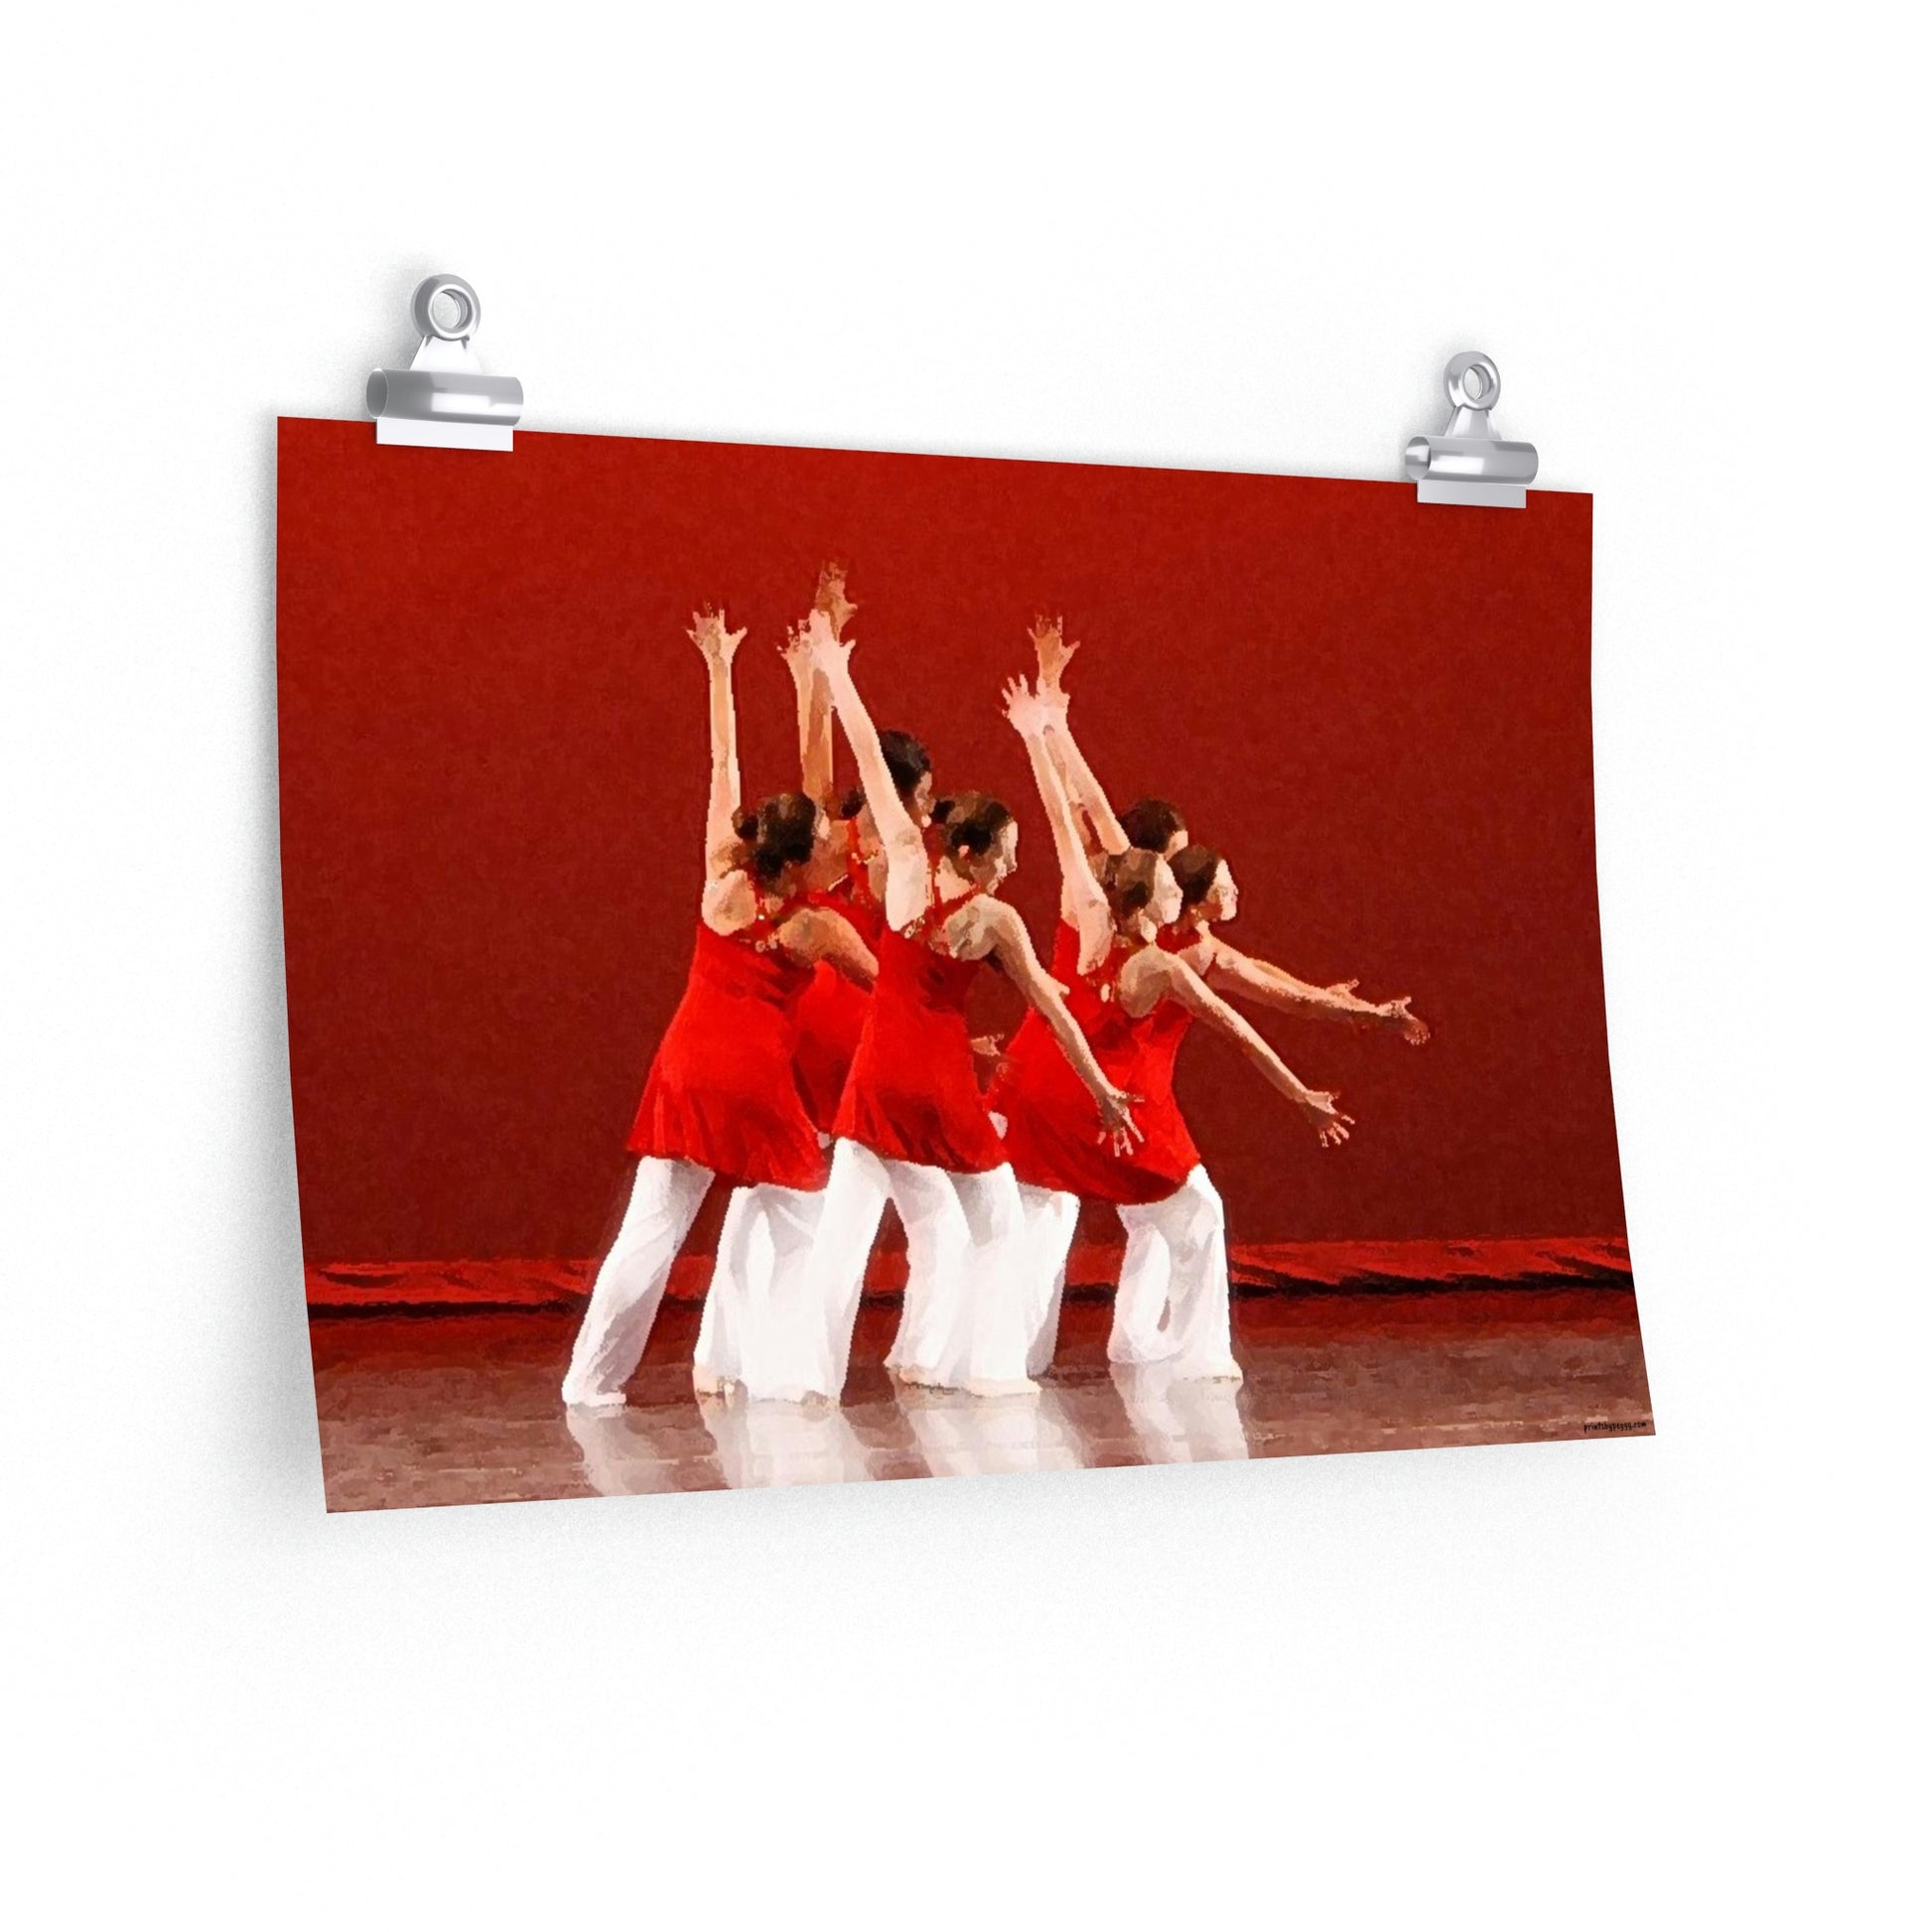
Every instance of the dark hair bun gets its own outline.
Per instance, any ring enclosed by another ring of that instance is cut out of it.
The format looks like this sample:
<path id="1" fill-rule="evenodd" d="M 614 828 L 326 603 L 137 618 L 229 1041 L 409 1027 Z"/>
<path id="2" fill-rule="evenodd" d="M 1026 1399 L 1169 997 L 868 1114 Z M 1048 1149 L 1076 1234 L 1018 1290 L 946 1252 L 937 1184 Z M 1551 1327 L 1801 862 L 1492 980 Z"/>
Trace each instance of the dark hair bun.
<path id="1" fill-rule="evenodd" d="M 1158 798 L 1143 798 L 1128 806 L 1119 816 L 1119 821 L 1132 847 L 1163 853 L 1176 835 L 1184 830 L 1184 818 L 1176 806 Z"/>
<path id="2" fill-rule="evenodd" d="M 1146 909 L 1152 901 L 1157 881 L 1166 862 L 1157 854 L 1138 847 L 1109 856 L 1101 867 L 1100 882 L 1116 921 L 1125 920 Z"/>
<path id="3" fill-rule="evenodd" d="M 963 849 L 978 857 L 988 853 L 1012 817 L 1010 809 L 999 799 L 977 791 L 967 791 L 939 802 L 934 809 L 934 821 L 942 827 L 947 847 L 954 850 Z"/>
<path id="4" fill-rule="evenodd" d="M 813 855 L 821 809 L 814 800 L 798 792 L 784 792 L 763 800 L 755 812 L 742 814 L 737 822 L 738 834 L 749 850 L 744 863 L 757 878 L 767 885 L 775 883 L 788 866 L 802 864 Z"/>

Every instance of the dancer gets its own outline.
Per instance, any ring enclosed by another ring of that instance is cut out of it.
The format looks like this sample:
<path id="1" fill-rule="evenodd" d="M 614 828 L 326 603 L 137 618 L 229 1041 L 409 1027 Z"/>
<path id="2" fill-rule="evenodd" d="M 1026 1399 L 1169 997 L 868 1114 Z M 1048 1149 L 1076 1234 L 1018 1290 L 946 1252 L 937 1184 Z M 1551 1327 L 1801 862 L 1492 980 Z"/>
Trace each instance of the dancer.
<path id="1" fill-rule="evenodd" d="M 885 846 L 862 788 L 840 800 L 836 793 L 831 693 L 825 675 L 813 661 L 808 622 L 795 626 L 782 649 L 797 694 L 802 788 L 836 814 L 834 837 L 842 841 L 844 871 L 834 885 L 814 900 L 849 921 L 871 951 L 876 952 L 884 922 L 884 897 L 888 870 Z M 798 1080 L 807 1110 L 822 1133 L 830 1135 L 869 1005 L 869 991 L 826 964 L 817 971 L 799 1009 Z M 878 734 L 896 797 L 922 833 L 929 825 L 934 789 L 931 758 L 922 742 L 907 731 L 883 730 Z M 857 608 L 847 597 L 844 569 L 830 563 L 822 568 L 813 610 L 823 613 L 835 638 L 841 638 Z"/>
<path id="2" fill-rule="evenodd" d="M 1087 848 L 1095 866 L 1135 848 L 1176 860 L 1189 843 L 1189 831 L 1181 810 L 1162 799 L 1143 798 L 1117 816 L 1070 731 L 1063 673 L 1080 646 L 1067 641 L 1059 619 L 1040 619 L 1030 633 L 1036 655 L 1039 694 L 1051 712 L 1048 743 L 1071 801 L 1082 818 Z M 1268 962 L 1254 960 L 1218 939 L 1204 946 L 1190 920 L 1188 937 L 1169 928 L 1159 938 L 1164 948 L 1179 947 L 1213 993 L 1295 1015 L 1389 1031 L 1414 1045 L 1429 1039 L 1428 1026 L 1411 1012 L 1408 997 L 1373 1004 L 1355 997 L 1355 979 L 1324 987 L 1311 984 Z M 1120 1216 L 1128 1234 L 1109 1345 L 1110 1359 L 1121 1364 L 1161 1360 L 1173 1352 L 1173 1337 L 1162 1328 L 1173 1260 L 1155 1220 L 1125 1207 Z M 1173 1037 L 1163 1041 L 1169 1078 L 1188 1022 L 1173 1020 Z M 1216 901 L 1218 911 L 1231 918 L 1238 903 L 1230 876 Z M 1053 954 L 1057 974 L 1065 962 L 1065 931 Z"/>
<path id="3" fill-rule="evenodd" d="M 981 793 L 962 793 L 934 807 L 936 859 L 897 795 L 875 729 L 851 677 L 850 651 L 821 614 L 812 620 L 812 649 L 853 753 L 887 859 L 880 974 L 840 1108 L 831 1173 L 810 1274 L 810 1305 L 800 1318 L 816 1327 L 824 1357 L 802 1392 L 836 1398 L 843 1388 L 867 1258 L 889 1197 L 906 1225 L 909 1271 L 928 1286 L 925 1301 L 901 1335 L 901 1378 L 986 1395 L 1036 1391 L 1026 1371 L 1031 1314 L 1010 1247 L 1019 1214 L 1015 1177 L 981 1104 L 963 1009 L 979 962 L 996 964 L 1041 1015 L 1087 1092 L 1087 1132 L 1126 1147 L 1134 1138 L 1130 1096 L 1109 1083 L 1036 958 L 1019 914 L 993 897 L 1017 864 L 1018 828 L 1005 804 Z"/>
<path id="4" fill-rule="evenodd" d="M 622 1224 L 600 1268 L 563 1386 L 566 1404 L 616 1408 L 641 1355 L 674 1260 L 714 1179 L 721 1174 L 747 1188 L 750 1198 L 735 1238 L 744 1243 L 761 1231 L 773 1244 L 772 1292 L 806 1262 L 826 1174 L 825 1157 L 795 1089 L 792 1068 L 795 1009 L 819 959 L 829 959 L 864 982 L 876 974 L 876 962 L 845 922 L 803 900 L 837 870 L 829 820 L 820 805 L 798 793 L 778 793 L 742 818 L 731 665 L 745 632 L 727 630 L 722 614 L 694 616 L 690 636 L 705 659 L 709 684 L 711 778 L 706 830 L 706 872 L 695 950 L 683 998 L 658 1047 L 627 1146 L 639 1159 Z M 748 1383 L 792 1379 L 761 1309 L 722 1311 Z M 747 1280 L 744 1267 L 727 1265 L 727 1279 Z"/>
<path id="5" fill-rule="evenodd" d="M 1097 883 L 1079 849 L 1072 811 L 1050 757 L 1035 762 L 1048 819 L 1065 830 L 1059 844 L 1071 907 L 1084 914 L 1093 898 L 1100 904 L 1100 958 L 1083 933 L 1079 973 L 1068 1005 L 1108 1078 L 1138 1095 L 1144 1139 L 1125 1154 L 1096 1149 L 1080 1118 L 1078 1093 L 1063 1076 L 1064 1058 L 1040 1050 L 1039 1036 L 1022 1028 L 988 1105 L 1005 1118 L 1005 1142 L 1018 1179 L 1034 1300 L 1042 1312 L 1029 1365 L 1036 1374 L 1051 1357 L 1067 1262 L 1081 1197 L 1105 1201 L 1142 1219 L 1166 1240 L 1174 1258 L 1173 1375 L 1238 1378 L 1230 1346 L 1227 1274 L 1220 1205 L 1173 1096 L 1173 1050 L 1195 1018 L 1234 1041 L 1260 1073 L 1304 1115 L 1323 1148 L 1346 1142 L 1350 1120 L 1335 1109 L 1334 1096 L 1308 1088 L 1243 1018 L 1207 988 L 1186 962 L 1155 942 L 1180 910 L 1180 892 L 1165 859 L 1138 849 L 1109 858 Z M 1045 739 L 1052 708 L 1018 680 L 1008 688 L 1009 713 L 1022 733 Z"/>
<path id="6" fill-rule="evenodd" d="M 822 1142 L 828 1141 L 869 1003 L 870 980 L 822 958 L 797 1005 L 794 1066 L 800 1097 Z M 752 1205 L 748 1190 L 739 1188 L 728 1204 L 693 1357 L 692 1384 L 700 1398 L 726 1394 L 743 1379 L 732 1314 L 768 1281 L 773 1252 L 761 1229 L 744 1227 Z M 810 903 L 849 924 L 870 957 L 876 950 L 883 917 L 884 856 L 862 794 L 845 802 L 831 829 L 841 865 L 830 886 L 809 895 Z M 793 681 L 796 703 L 802 791 L 831 811 L 835 803 L 831 701 L 823 676 L 812 663 L 805 622 L 793 625 L 780 649 Z M 919 740 L 903 732 L 881 732 L 882 744 L 899 798 L 922 826 L 930 809 L 932 784 L 930 759 Z M 844 570 L 830 563 L 822 568 L 813 604 L 839 636 L 857 608 L 846 599 Z"/>

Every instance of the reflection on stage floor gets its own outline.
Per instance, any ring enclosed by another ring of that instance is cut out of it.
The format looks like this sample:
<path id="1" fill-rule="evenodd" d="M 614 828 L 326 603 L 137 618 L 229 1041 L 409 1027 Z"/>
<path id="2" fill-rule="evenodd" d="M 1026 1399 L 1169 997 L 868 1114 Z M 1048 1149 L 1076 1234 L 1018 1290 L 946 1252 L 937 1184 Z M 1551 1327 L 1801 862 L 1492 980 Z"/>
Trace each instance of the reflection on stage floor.
<path id="1" fill-rule="evenodd" d="M 981 1400 L 950 1392 L 897 1388 L 880 1367 L 897 1314 L 890 1302 L 864 1309 L 847 1402 L 839 1408 L 694 1398 L 688 1373 L 697 1309 L 667 1304 L 623 1410 L 565 1411 L 556 1394 L 577 1318 L 566 1311 L 322 1316 L 312 1324 L 326 1484 L 331 1509 L 798 1485 L 1236 1459 L 1328 1451 L 1648 1434 L 1651 1426 L 1633 1296 L 1621 1287 L 1517 1290 L 1241 1296 L 1235 1304 L 1236 1349 L 1247 1370 L 1244 1384 L 1174 1380 L 1163 1367 L 1112 1367 L 1103 1354 L 1111 1304 L 1095 1298 L 1068 1301 L 1055 1366 L 1037 1395 Z"/>

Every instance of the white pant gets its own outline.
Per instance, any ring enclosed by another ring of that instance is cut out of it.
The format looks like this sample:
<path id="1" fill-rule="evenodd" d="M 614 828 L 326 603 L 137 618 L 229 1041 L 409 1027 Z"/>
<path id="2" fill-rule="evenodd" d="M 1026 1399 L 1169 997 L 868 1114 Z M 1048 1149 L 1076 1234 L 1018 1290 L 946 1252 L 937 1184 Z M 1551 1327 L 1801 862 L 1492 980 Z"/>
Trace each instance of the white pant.
<path id="1" fill-rule="evenodd" d="M 743 1374 L 742 1318 L 749 1293 L 747 1278 L 768 1281 L 773 1255 L 767 1231 L 759 1226 L 749 1244 L 742 1239 L 743 1225 L 753 1210 L 749 1188 L 734 1188 L 721 1229 L 713 1273 L 705 1298 L 693 1361 L 694 1369 L 705 1373 L 721 1384 L 741 1381 Z"/>
<path id="2" fill-rule="evenodd" d="M 1117 1364 L 1140 1365 L 1164 1360 L 1172 1353 L 1173 1341 L 1167 1325 L 1171 1261 L 1166 1240 L 1152 1222 L 1126 1223 L 1128 1238 L 1116 1293 L 1108 1350 L 1109 1360 Z"/>
<path id="3" fill-rule="evenodd" d="M 1108 1352 L 1112 1361 L 1128 1363 L 1167 1362 L 1173 1379 L 1240 1376 L 1233 1360 L 1224 1211 L 1220 1197 L 1202 1168 L 1195 1166 L 1174 1193 L 1158 1202 L 1119 1206 L 1118 1212 L 1129 1238 L 1118 1291 Z"/>
<path id="4" fill-rule="evenodd" d="M 562 1390 L 566 1403 L 614 1407 L 641 1357 L 674 1261 L 715 1177 L 710 1171 L 687 1162 L 649 1157 L 639 1162 L 619 1234 L 599 1270 Z M 772 1320 L 771 1302 L 782 1298 L 790 1279 L 805 1273 L 822 1196 L 767 1184 L 738 1190 L 744 1201 L 736 1220 L 728 1214 L 719 1272 L 727 1288 L 713 1320 L 715 1342 L 753 1394 L 799 1380 L 783 1323 Z M 761 1241 L 770 1247 L 771 1266 L 762 1272 L 753 1265 L 753 1251 Z"/>
<path id="5" fill-rule="evenodd" d="M 1010 1167 L 965 1175 L 919 1164 L 887 1160 L 853 1141 L 837 1141 L 800 1315 L 808 1322 L 815 1313 L 822 1352 L 811 1388 L 835 1399 L 843 1390 L 868 1258 L 889 1198 L 896 1205 L 908 1237 L 908 1284 L 900 1327 L 888 1363 L 915 1380 L 992 1392 L 1025 1386 L 1029 1333 L 1024 1272 L 1016 1264 L 1014 1244 L 1020 1217 L 1016 1183 Z"/>
<path id="6" fill-rule="evenodd" d="M 1071 1193 L 1019 1183 L 1029 1299 L 1029 1374 L 1037 1376 L 1047 1368 L 1053 1358 L 1066 1280 L 1067 1263 L 1078 1220 L 1079 1198 Z"/>
<path id="7" fill-rule="evenodd" d="M 779 1280 L 802 1274 L 808 1265 L 825 1196 L 762 1184 L 734 1188 L 720 1231 L 716 1258 L 694 1352 L 694 1367 L 720 1383 L 737 1383 L 754 1398 L 795 1399 L 811 1387 L 818 1350 L 800 1356 L 795 1329 L 774 1301 Z"/>

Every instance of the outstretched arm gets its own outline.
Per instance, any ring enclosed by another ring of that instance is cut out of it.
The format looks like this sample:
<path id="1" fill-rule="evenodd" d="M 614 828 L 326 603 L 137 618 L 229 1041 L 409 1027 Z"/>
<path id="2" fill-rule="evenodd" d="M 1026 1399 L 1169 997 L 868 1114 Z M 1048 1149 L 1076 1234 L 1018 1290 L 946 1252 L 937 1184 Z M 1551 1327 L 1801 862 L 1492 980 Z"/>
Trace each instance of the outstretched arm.
<path id="1" fill-rule="evenodd" d="M 689 635 L 705 658 L 708 673 L 711 775 L 706 822 L 707 878 L 714 881 L 729 875 L 737 842 L 736 823 L 740 808 L 741 788 L 732 678 L 733 659 L 746 631 L 729 632 L 722 613 L 708 610 L 694 615 Z"/>
<path id="2" fill-rule="evenodd" d="M 982 900 L 973 910 L 985 923 L 992 955 L 1028 1001 L 1039 1013 L 1081 1080 L 1093 1096 L 1099 1112 L 1101 1135 L 1124 1155 L 1145 1135 L 1132 1117 L 1132 1105 L 1139 1097 L 1115 1087 L 1108 1079 L 1066 1006 L 1060 988 L 1041 967 L 1021 917 L 1010 905 Z"/>
<path id="3" fill-rule="evenodd" d="M 1271 1009 L 1296 1015 L 1393 1031 L 1409 1043 L 1419 1045 L 1430 1039 L 1430 1030 L 1426 1022 L 1411 1013 L 1409 996 L 1377 1004 L 1355 997 L 1352 981 L 1326 987 L 1313 986 L 1267 962 L 1252 959 L 1217 938 L 1213 939 L 1205 978 L 1209 987 Z"/>
<path id="4" fill-rule="evenodd" d="M 895 930 L 901 930 L 925 912 L 930 894 L 930 871 L 922 835 L 897 794 L 874 725 L 852 679 L 849 661 L 853 643 L 838 638 L 827 616 L 816 611 L 807 625 L 813 662 L 825 678 L 831 699 L 858 765 L 861 783 L 887 859 L 886 919 Z"/>
<path id="5" fill-rule="evenodd" d="M 1047 749 L 1050 709 L 1022 679 L 1009 680 L 1004 693 L 1006 717 L 1026 745 L 1037 791 L 1047 814 L 1061 875 L 1061 916 L 1080 936 L 1080 971 L 1091 972 L 1105 959 L 1113 941 L 1113 923 L 1109 904 L 1082 847 L 1078 827 L 1059 772 Z"/>
<path id="6" fill-rule="evenodd" d="M 1068 725 L 1068 702 L 1062 679 L 1066 667 L 1081 645 L 1065 642 L 1061 620 L 1037 618 L 1030 634 L 1035 646 L 1038 671 L 1037 689 L 1050 711 L 1048 747 L 1072 803 L 1088 822 L 1095 844 L 1106 854 L 1127 852 L 1130 844 L 1105 792 L 1081 753 Z"/>
<path id="7" fill-rule="evenodd" d="M 1215 993 L 1185 961 L 1173 955 L 1149 953 L 1136 962 L 1136 971 L 1158 976 L 1167 995 L 1195 1017 L 1233 1041 L 1265 1079 L 1311 1121 L 1322 1146 L 1339 1146 L 1347 1139 L 1352 1120 L 1336 1110 L 1334 1094 L 1309 1089 L 1247 1021 Z"/>

